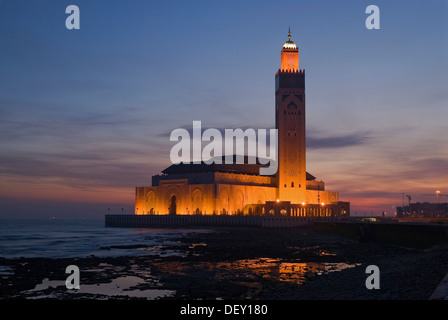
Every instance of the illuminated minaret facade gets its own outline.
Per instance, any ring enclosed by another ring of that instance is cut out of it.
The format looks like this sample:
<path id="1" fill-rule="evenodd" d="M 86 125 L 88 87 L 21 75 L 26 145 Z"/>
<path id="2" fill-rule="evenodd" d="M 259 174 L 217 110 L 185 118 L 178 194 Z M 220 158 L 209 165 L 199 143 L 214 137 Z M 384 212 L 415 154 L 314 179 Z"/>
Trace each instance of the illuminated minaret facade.
<path id="1" fill-rule="evenodd" d="M 306 202 L 306 153 L 305 130 L 305 71 L 299 69 L 299 50 L 297 46 L 291 39 L 291 34 L 289 30 L 288 35 L 288 41 L 285 42 L 281 51 L 281 66 L 275 76 L 276 129 L 278 129 L 278 160 L 279 162 L 277 175 L 278 185 L 278 191 L 277 199 L 280 201 L 289 201 L 292 203 L 302 203 Z"/>
<path id="2" fill-rule="evenodd" d="M 299 49 L 292 39 L 289 31 L 288 39 L 283 45 L 281 52 L 281 65 L 275 76 L 275 124 L 278 139 L 277 150 L 278 169 L 275 176 L 258 175 L 259 164 L 237 164 L 211 165 L 190 163 L 172 164 L 159 175 L 152 176 L 152 186 L 135 187 L 135 215 L 149 215 L 148 220 L 142 219 L 135 220 L 134 227 L 140 227 L 145 224 L 152 226 L 161 222 L 173 227 L 172 223 L 190 223 L 214 221 L 220 225 L 226 221 L 235 221 L 236 225 L 245 224 L 244 220 L 213 220 L 202 220 L 197 217 L 192 220 L 153 220 L 152 215 L 227 215 L 278 215 L 296 217 L 311 217 L 349 216 L 350 202 L 339 201 L 338 192 L 325 190 L 325 184 L 306 172 L 305 89 L 305 71 L 299 69 Z M 115 221 L 105 223 L 111 226 L 128 226 L 128 215 L 118 215 Z"/>

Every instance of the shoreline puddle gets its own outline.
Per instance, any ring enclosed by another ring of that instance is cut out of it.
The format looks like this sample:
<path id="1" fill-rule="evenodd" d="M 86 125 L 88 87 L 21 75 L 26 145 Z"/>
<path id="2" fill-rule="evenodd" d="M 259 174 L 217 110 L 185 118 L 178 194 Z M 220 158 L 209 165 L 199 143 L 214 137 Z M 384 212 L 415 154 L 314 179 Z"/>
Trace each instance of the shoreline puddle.
<path id="1" fill-rule="evenodd" d="M 274 280 L 289 282 L 293 282 L 300 285 L 313 276 L 319 276 L 333 272 L 338 272 L 348 268 L 352 268 L 360 265 L 359 263 L 355 264 L 339 263 L 330 263 L 326 262 L 322 263 L 312 262 L 286 262 L 281 259 L 261 258 L 256 259 L 250 259 L 240 260 L 230 263 L 221 263 L 216 266 L 218 268 L 226 268 L 234 270 L 244 270 L 252 272 L 255 275 Z"/>
<path id="2" fill-rule="evenodd" d="M 22 294 L 29 295 L 27 299 L 35 299 L 58 298 L 68 296 L 75 298 L 79 295 L 99 295 L 98 299 L 108 299 L 119 296 L 133 298 L 143 298 L 149 300 L 171 297 L 175 295 L 176 291 L 159 288 L 162 286 L 157 278 L 150 275 L 149 270 L 140 270 L 137 265 L 132 264 L 130 269 L 133 275 L 125 275 L 112 278 L 108 283 L 87 284 L 83 284 L 81 278 L 80 289 L 66 289 L 65 280 L 49 280 L 49 278 L 44 278 L 41 283 L 36 285 L 34 289 L 23 291 Z M 113 265 L 105 263 L 100 263 L 97 268 L 88 269 L 83 272 L 110 272 L 113 270 L 114 274 L 123 269 L 123 267 L 114 267 Z M 49 289 L 55 289 L 54 292 L 48 293 Z"/>
<path id="3" fill-rule="evenodd" d="M 22 293 L 34 295 L 28 299 L 34 299 L 57 298 L 62 294 L 71 294 L 75 295 L 80 294 L 90 294 L 104 296 L 105 299 L 112 297 L 119 296 L 134 298 L 145 298 L 148 300 L 152 300 L 160 298 L 172 297 L 176 293 L 174 290 L 158 289 L 136 289 L 135 286 L 147 284 L 145 280 L 136 276 L 121 276 L 123 277 L 114 278 L 110 283 L 88 284 L 80 284 L 80 289 L 67 290 L 66 292 L 61 292 L 60 290 L 65 288 L 65 280 L 50 280 L 47 278 L 43 279 L 41 284 L 39 284 L 33 289 L 22 292 Z M 58 291 L 49 294 L 43 292 L 51 288 L 58 289 Z M 42 295 L 37 294 L 42 291 Z"/>

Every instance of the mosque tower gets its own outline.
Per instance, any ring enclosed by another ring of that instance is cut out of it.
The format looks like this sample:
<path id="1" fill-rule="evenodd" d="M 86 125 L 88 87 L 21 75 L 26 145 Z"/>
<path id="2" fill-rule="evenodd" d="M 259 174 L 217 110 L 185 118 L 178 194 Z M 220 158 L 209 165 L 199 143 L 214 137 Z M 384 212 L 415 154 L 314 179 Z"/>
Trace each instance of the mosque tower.
<path id="1" fill-rule="evenodd" d="M 285 42 L 281 51 L 281 66 L 275 76 L 275 97 L 276 129 L 278 129 L 278 164 L 277 180 L 278 184 L 277 197 L 278 201 L 289 201 L 293 204 L 302 203 L 306 202 L 306 162 L 305 107 L 305 71 L 299 69 L 299 51 L 297 46 L 291 39 L 291 33 L 289 29 L 288 36 L 288 41 Z"/>

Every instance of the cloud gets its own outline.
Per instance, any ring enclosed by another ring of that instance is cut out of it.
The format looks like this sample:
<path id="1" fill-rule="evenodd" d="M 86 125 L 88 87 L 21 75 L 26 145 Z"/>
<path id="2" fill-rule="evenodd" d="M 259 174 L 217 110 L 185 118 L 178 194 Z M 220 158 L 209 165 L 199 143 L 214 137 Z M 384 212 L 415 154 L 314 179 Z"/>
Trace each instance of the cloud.
<path id="1" fill-rule="evenodd" d="M 7 176 L 11 179 L 22 181 L 26 183 L 39 183 L 39 180 L 52 179 L 60 183 L 74 188 L 85 189 L 103 187 L 129 187 L 145 181 L 149 182 L 152 169 L 154 173 L 160 169 L 158 163 L 151 163 L 150 158 L 146 164 L 143 160 L 136 162 L 125 158 L 120 159 L 118 154 L 113 155 L 107 154 L 102 155 L 101 151 L 97 152 L 92 152 L 81 156 L 64 154 L 47 156 L 34 154 L 29 156 L 11 155 L 3 155 L 0 159 L 0 174 Z M 148 172 L 147 176 L 142 176 L 143 172 Z"/>
<path id="2" fill-rule="evenodd" d="M 8 180 L 21 181 L 26 185 L 52 180 L 65 186 L 81 189 L 91 189 L 105 187 L 128 187 L 142 184 L 149 185 L 151 177 L 169 164 L 169 149 L 165 153 L 169 140 L 154 139 L 153 126 L 148 126 L 144 118 L 139 113 L 140 109 L 133 113 L 129 107 L 118 110 L 73 112 L 60 114 L 38 108 L 25 102 L 8 103 L 7 101 L 0 101 L 0 111 L 5 117 L 0 118 L 0 173 L 5 184 Z M 167 160 L 163 163 L 163 154 Z"/>
<path id="3" fill-rule="evenodd" d="M 307 147 L 308 149 L 339 148 L 362 145 L 367 143 L 371 141 L 370 133 L 364 132 L 356 132 L 342 135 L 332 136 L 321 136 L 324 135 L 316 130 L 312 129 L 307 135 L 306 139 Z"/>
<path id="4" fill-rule="evenodd" d="M 418 178 L 422 181 L 431 181 L 434 183 L 434 187 L 436 187 L 438 183 L 446 184 L 446 178 L 448 175 L 448 158 L 435 157 L 428 155 L 428 157 L 414 160 L 411 159 L 407 161 L 407 169 L 400 174 L 404 177 L 402 178 L 414 179 Z"/>
<path id="5" fill-rule="evenodd" d="M 119 199 L 120 202 L 114 202 L 107 200 L 100 202 L 81 201 L 39 199 L 29 198 L 20 198 L 20 200 L 0 195 L 0 202 L 2 205 L 2 210 L 0 213 L 0 218 L 42 218 L 47 219 L 53 216 L 57 218 L 70 218 L 74 219 L 85 218 L 104 219 L 104 214 L 108 213 L 110 207 L 110 213 L 114 214 L 121 213 L 123 207 L 123 212 L 127 214 L 134 212 L 134 205 L 133 201 L 127 201 Z"/>
<path id="6" fill-rule="evenodd" d="M 367 144 L 373 140 L 370 133 L 363 131 L 356 132 L 342 135 L 330 136 L 325 133 L 315 129 L 309 129 L 306 137 L 307 149 L 323 149 L 342 148 Z M 191 138 L 193 135 L 193 129 L 191 124 L 181 127 L 187 131 Z M 162 132 L 157 135 L 158 137 L 169 138 L 171 134 L 172 130 Z M 224 139 L 225 133 L 226 128 L 218 127 L 217 129 L 221 134 Z M 229 127 L 228 129 L 241 129 L 244 131 L 252 127 L 245 126 L 236 128 Z M 211 128 L 202 126 L 201 129 L 201 136 L 204 132 L 204 131 Z M 257 133 L 258 128 L 254 128 L 256 133 Z M 269 146 L 269 138 L 266 145 Z M 268 130 L 273 128 L 265 128 Z"/>

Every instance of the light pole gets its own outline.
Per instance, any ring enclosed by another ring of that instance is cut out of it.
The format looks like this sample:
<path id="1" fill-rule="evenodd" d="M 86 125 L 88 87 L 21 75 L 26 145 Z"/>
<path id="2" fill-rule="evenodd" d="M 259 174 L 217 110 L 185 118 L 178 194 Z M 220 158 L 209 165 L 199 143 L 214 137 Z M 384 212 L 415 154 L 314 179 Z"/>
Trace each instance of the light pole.
<path id="1" fill-rule="evenodd" d="M 318 189 L 317 200 L 318 205 L 320 202 L 320 185 L 318 185 Z"/>
<path id="2" fill-rule="evenodd" d="M 404 193 L 402 193 L 402 215 L 404 216 L 405 215 L 404 206 Z"/>
<path id="3" fill-rule="evenodd" d="M 440 213 L 440 190 L 436 190 L 437 200 L 437 214 L 439 217 Z"/>

